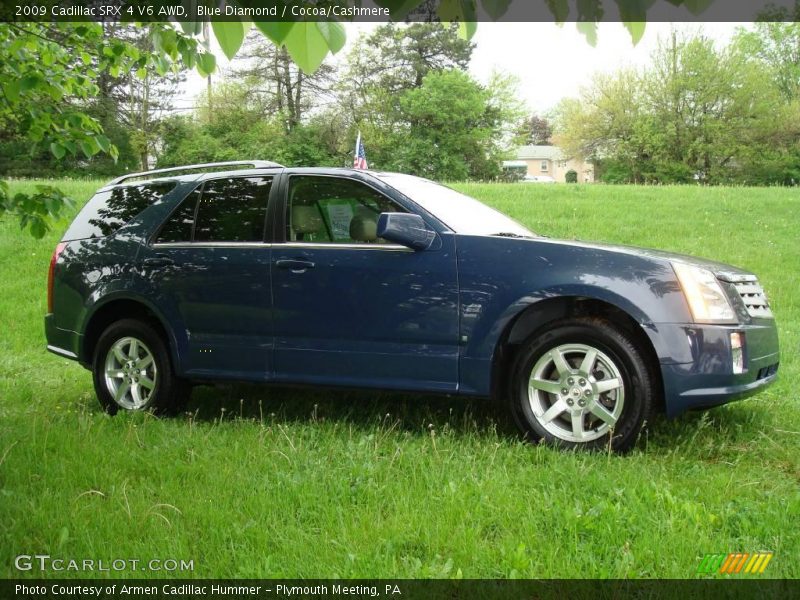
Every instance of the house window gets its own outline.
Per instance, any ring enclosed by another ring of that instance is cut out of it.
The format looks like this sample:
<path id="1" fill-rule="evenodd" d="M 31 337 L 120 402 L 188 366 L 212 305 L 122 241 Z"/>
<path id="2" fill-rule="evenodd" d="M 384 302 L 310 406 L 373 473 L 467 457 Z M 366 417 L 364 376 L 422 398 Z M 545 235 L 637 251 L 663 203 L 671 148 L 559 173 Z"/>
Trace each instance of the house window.
<path id="1" fill-rule="evenodd" d="M 546 160 L 542 160 L 541 163 L 541 171 L 543 172 L 547 172 L 548 170 L 548 161 Z"/>

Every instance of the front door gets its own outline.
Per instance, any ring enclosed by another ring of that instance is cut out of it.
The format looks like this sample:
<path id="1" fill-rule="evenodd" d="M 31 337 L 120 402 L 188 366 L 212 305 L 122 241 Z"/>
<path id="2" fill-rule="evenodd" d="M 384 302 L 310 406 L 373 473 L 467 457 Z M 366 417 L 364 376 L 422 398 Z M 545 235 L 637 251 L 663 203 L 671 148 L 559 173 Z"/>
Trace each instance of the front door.
<path id="1" fill-rule="evenodd" d="M 430 389 L 455 392 L 458 380 L 458 301 L 454 236 L 440 233 L 432 250 L 416 252 L 376 237 L 377 217 L 382 212 L 406 212 L 407 208 L 363 182 L 341 177 L 289 174 L 284 205 L 285 242 L 274 243 L 271 262 L 275 342 L 274 365 L 276 380 L 400 389 Z"/>
<path id="2" fill-rule="evenodd" d="M 247 176 L 208 180 L 181 203 L 156 236 L 153 244 L 142 261 L 142 266 L 158 293 L 153 300 L 178 332 L 182 374 L 197 377 L 210 376 L 254 380 L 267 380 L 271 369 L 272 338 L 270 283 L 270 245 L 264 242 L 267 206 L 273 178 L 269 176 Z"/>

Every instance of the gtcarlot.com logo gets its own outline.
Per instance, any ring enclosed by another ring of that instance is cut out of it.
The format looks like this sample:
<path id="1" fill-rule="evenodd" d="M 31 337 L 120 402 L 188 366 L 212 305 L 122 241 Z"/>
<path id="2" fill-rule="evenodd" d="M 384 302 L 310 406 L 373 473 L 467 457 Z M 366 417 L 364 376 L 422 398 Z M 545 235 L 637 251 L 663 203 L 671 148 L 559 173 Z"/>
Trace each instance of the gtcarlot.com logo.
<path id="1" fill-rule="evenodd" d="M 751 553 L 707 554 L 703 557 L 697 570 L 697 574 L 735 574 L 758 575 L 763 574 L 773 555 L 772 551 Z"/>
<path id="2" fill-rule="evenodd" d="M 194 571 L 194 561 L 190 560 L 166 558 L 157 558 L 145 560 L 130 558 L 103 559 L 73 558 L 58 558 L 43 554 L 34 555 L 19 555 L 15 558 L 14 565 L 17 570 L 22 571 L 82 572 L 142 571 L 165 572 L 189 572 Z"/>

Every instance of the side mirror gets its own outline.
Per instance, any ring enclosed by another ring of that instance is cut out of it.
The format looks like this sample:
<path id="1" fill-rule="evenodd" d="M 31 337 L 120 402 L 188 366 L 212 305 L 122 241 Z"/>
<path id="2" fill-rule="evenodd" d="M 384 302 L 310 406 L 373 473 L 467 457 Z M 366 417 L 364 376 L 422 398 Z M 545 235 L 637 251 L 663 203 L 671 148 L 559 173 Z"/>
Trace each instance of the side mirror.
<path id="1" fill-rule="evenodd" d="M 390 241 L 418 251 L 425 250 L 430 247 L 435 238 L 435 233 L 428 228 L 420 215 L 408 213 L 380 213 L 377 225 L 377 236 Z"/>

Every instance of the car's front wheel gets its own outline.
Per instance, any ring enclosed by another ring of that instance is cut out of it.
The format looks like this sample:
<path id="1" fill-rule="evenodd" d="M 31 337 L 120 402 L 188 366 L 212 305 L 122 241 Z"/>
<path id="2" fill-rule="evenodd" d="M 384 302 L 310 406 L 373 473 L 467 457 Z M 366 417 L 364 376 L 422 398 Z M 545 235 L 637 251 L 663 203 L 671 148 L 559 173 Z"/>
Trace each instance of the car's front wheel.
<path id="1" fill-rule="evenodd" d="M 509 400 L 511 412 L 516 424 L 525 437 L 532 441 L 543 440 L 554 445 L 592 449 L 607 448 L 620 452 L 632 448 L 650 415 L 656 396 L 655 381 L 643 354 L 630 334 L 605 320 L 585 318 L 573 318 L 560 321 L 529 338 L 517 354 L 512 370 L 512 388 Z"/>
<path id="2" fill-rule="evenodd" d="M 131 319 L 123 319 L 112 324 L 101 335 L 96 346 L 93 364 L 93 377 L 96 394 L 103 409 L 110 414 L 115 414 L 121 409 L 131 411 L 148 411 L 160 414 L 176 414 L 181 410 L 188 398 L 190 389 L 187 383 L 174 375 L 167 348 L 160 335 L 147 322 Z"/>

